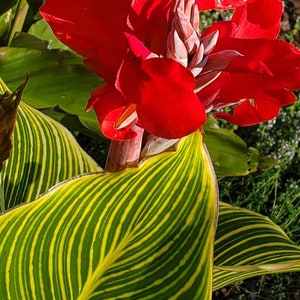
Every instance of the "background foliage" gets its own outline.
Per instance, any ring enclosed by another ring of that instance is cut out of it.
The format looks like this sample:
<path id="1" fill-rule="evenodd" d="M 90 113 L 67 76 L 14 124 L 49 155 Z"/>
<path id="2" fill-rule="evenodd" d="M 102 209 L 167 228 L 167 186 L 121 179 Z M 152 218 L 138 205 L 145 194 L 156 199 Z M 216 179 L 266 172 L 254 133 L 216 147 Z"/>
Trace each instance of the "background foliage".
<path id="1" fill-rule="evenodd" d="M 299 176 L 300 164 L 300 105 L 299 100 L 295 105 L 284 109 L 276 120 L 250 128 L 239 128 L 236 132 L 246 140 L 249 145 L 255 145 L 259 150 L 280 160 L 281 163 L 276 167 L 254 173 L 245 177 L 220 179 L 219 183 L 221 200 L 235 205 L 248 208 L 268 216 L 286 232 L 292 240 L 299 244 L 300 240 L 300 180 Z M 300 296 L 300 280 L 299 273 L 291 274 L 279 274 L 250 279 L 222 290 L 215 293 L 215 299 L 283 299 L 298 300 Z"/>
<path id="2" fill-rule="evenodd" d="M 299 177 L 300 163 L 300 107 L 299 102 L 294 106 L 285 108 L 276 120 L 252 128 L 234 128 L 238 134 L 246 141 L 249 146 L 255 147 L 263 153 L 282 162 L 276 167 L 262 171 L 243 177 L 221 178 L 220 183 L 220 196 L 222 201 L 253 210 L 269 216 L 273 221 L 281 226 L 293 241 L 300 244 L 300 210 L 299 206 L 300 192 L 300 181 Z M 40 71 L 41 65 L 30 64 L 24 67 L 21 61 L 15 60 L 10 61 L 11 58 L 40 53 L 44 56 L 47 63 L 44 67 L 49 69 L 53 68 L 53 75 L 57 74 L 55 66 L 76 81 L 76 70 L 82 72 L 79 62 L 81 59 L 72 54 L 65 60 L 60 60 L 58 56 L 49 54 L 46 50 L 50 47 L 64 47 L 58 44 L 48 44 L 27 35 L 14 35 L 18 28 L 14 18 L 17 10 L 16 0 L 9 0 L 0 2 L 0 15 L 12 6 L 11 12 L 1 17 L 0 22 L 0 46 L 15 46 L 15 50 L 2 49 L 2 70 L 6 70 L 3 74 L 7 74 L 5 80 L 10 82 L 12 90 L 23 79 L 16 76 L 16 71 L 31 67 L 31 77 L 44 75 Z M 300 283 L 299 274 L 268 275 L 244 281 L 215 292 L 214 299 L 230 299 L 234 300 L 243 299 L 287 299 L 296 300 L 300 299 Z M 282 37 L 295 44 L 300 46 L 299 31 L 300 27 L 299 10 L 299 0 L 285 0 L 286 7 L 282 24 Z M 75 125 L 72 132 L 83 148 L 103 166 L 109 142 L 103 139 L 94 139 L 78 131 Z M 18 18 L 24 18 L 24 30 L 36 36 L 51 38 L 48 31 L 40 32 L 41 26 L 36 26 L 38 8 L 42 1 L 38 0 L 29 0 L 28 15 L 19 10 Z M 53 103 L 53 108 L 43 111 L 68 125 L 74 124 L 74 118 L 69 119 L 64 113 L 68 107 L 57 107 L 56 103 Z M 209 15 L 202 14 L 203 27 L 207 26 L 216 19 L 227 19 L 229 14 L 214 12 Z M 43 93 L 43 99 L 47 99 L 47 90 L 43 87 L 29 86 L 25 94 L 29 101 L 37 101 L 33 97 L 38 89 Z M 87 79 L 81 94 L 86 93 L 87 97 L 92 85 L 93 87 L 98 84 L 98 79 L 92 77 Z M 49 87 L 49 83 L 45 76 L 43 83 Z M 26 47 L 31 49 L 24 52 L 21 47 Z M 19 1 L 19 5 L 23 5 L 26 1 Z M 80 121 L 84 124 L 84 114 Z M 38 102 L 39 108 L 45 108 Z M 54 76 L 50 80 L 58 80 Z M 55 87 L 55 82 L 50 85 Z M 56 91 L 50 91 L 52 95 Z"/>
<path id="3" fill-rule="evenodd" d="M 268 216 L 285 231 L 292 240 L 299 244 L 300 240 L 300 179 L 299 175 L 300 165 L 300 105 L 298 92 L 297 96 L 298 100 L 294 106 L 284 108 L 277 119 L 257 126 L 237 129 L 236 133 L 244 139 L 249 146 L 255 147 L 263 153 L 281 161 L 278 166 L 239 178 L 226 178 L 219 181 L 221 200 L 256 211 Z M 300 300 L 300 278 L 299 273 L 269 275 L 249 279 L 216 292 L 213 299 L 225 299 L 236 300 L 249 299 L 254 300 L 258 299 L 279 300 Z M 298 47 L 300 46 L 300 2 L 296 0 L 284 0 L 285 8 L 282 19 L 282 25 L 281 38 L 293 43 Z M 216 15 L 216 18 L 226 18 L 227 16 Z"/>

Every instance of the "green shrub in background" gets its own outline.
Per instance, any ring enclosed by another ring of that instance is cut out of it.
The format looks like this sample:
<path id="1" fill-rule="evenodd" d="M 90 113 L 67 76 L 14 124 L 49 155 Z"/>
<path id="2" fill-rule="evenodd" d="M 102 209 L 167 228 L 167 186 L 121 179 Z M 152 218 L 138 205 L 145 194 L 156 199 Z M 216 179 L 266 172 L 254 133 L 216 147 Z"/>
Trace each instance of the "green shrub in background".
<path id="1" fill-rule="evenodd" d="M 238 177 L 224 178 L 219 181 L 220 187 L 220 199 L 231 204 L 247 208 L 268 216 L 286 232 L 291 239 L 297 243 L 300 242 L 300 150 L 300 100 L 293 106 L 284 108 L 277 119 L 251 128 L 239 128 L 235 131 L 246 141 L 249 146 L 254 146 L 263 153 L 271 156 L 279 160 L 280 164 L 275 167 L 257 172 L 244 177 Z M 300 299 L 300 279 L 299 274 L 295 273 L 285 274 L 268 275 L 261 277 L 256 277 L 226 288 L 222 291 L 215 292 L 215 299 L 243 300 L 241 299 L 295 300 Z"/>

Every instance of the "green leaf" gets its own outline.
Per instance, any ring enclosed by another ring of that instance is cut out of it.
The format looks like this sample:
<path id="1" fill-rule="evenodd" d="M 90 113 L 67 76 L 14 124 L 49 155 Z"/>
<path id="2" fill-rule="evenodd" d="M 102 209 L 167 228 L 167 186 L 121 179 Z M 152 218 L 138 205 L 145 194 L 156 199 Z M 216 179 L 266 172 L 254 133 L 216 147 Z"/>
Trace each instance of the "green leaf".
<path id="1" fill-rule="evenodd" d="M 212 117 L 208 115 L 208 120 L 203 128 L 205 133 L 205 138 L 204 140 L 210 154 L 215 171 L 218 177 L 233 176 L 243 176 L 261 169 L 271 167 L 279 163 L 271 158 L 264 157 L 257 149 L 251 147 L 249 149 L 245 142 L 231 130 L 218 127 L 218 122 Z"/>
<path id="2" fill-rule="evenodd" d="M 213 289 L 216 290 L 233 283 L 250 277 L 272 273 L 300 271 L 300 247 L 292 242 L 281 229 L 268 218 L 251 211 L 221 203 L 219 213 L 219 219 L 216 237 L 214 255 L 214 282 Z"/>
<path id="3" fill-rule="evenodd" d="M 116 173 L 91 174 L 63 183 L 39 199 L 10 211 L 0 217 L 0 284 L 0 299 L 7 299 L 209 299 L 211 295 L 212 265 L 212 249 L 216 208 L 216 195 L 215 180 L 209 160 L 203 146 L 201 133 L 197 132 L 181 140 L 178 151 L 171 153 L 164 153 L 147 160 L 137 168 L 129 169 Z"/>
<path id="4" fill-rule="evenodd" d="M 12 9 L 8 9 L 5 13 L 1 14 L 0 15 L 0 45 L 7 45 L 8 38 L 10 29 L 11 29 L 15 17 L 16 9 L 14 8 Z M 1 1 L 1 4 L 7 4 L 10 2 L 5 1 Z"/>
<path id="5" fill-rule="evenodd" d="M 71 50 L 57 39 L 48 23 L 43 19 L 41 19 L 32 25 L 28 31 L 28 33 L 43 41 L 47 41 L 48 47 L 48 49 L 56 49 Z"/>
<path id="6" fill-rule="evenodd" d="M 47 41 L 45 41 L 41 40 L 34 36 L 26 33 L 24 32 L 17 32 L 14 37 L 10 45 L 10 47 L 33 49 L 39 49 L 44 50 L 42 49 L 47 49 L 48 45 Z"/>
<path id="7" fill-rule="evenodd" d="M 21 203 L 31 201 L 57 183 L 83 173 L 100 170 L 96 164 L 80 147 L 72 135 L 60 124 L 25 104 L 21 103 L 19 109 L 16 125 L 13 137 L 13 149 L 10 157 L 4 166 L 0 176 L 0 191 L 1 209 L 5 210 Z"/>
<path id="8" fill-rule="evenodd" d="M 39 109 L 59 106 L 60 109 L 69 114 L 78 116 L 81 123 L 95 134 L 99 135 L 99 127 L 97 119 L 93 111 L 86 113 L 84 110 L 92 90 L 102 84 L 97 76 L 88 71 L 82 62 L 82 58 L 68 51 L 56 50 L 40 50 L 16 48 L 1 48 L 1 58 L 0 73 L 8 86 L 13 89 L 23 80 L 25 72 L 29 74 L 29 82 L 23 96 L 23 101 L 35 108 Z"/>
<path id="9" fill-rule="evenodd" d="M 14 11 L 15 9 L 15 15 L 13 21 L 11 25 L 12 25 L 9 32 L 7 43 L 6 45 L 10 46 L 12 40 L 17 32 L 21 32 L 28 12 L 28 5 L 26 1 L 27 0 L 19 0 L 13 10 Z"/>

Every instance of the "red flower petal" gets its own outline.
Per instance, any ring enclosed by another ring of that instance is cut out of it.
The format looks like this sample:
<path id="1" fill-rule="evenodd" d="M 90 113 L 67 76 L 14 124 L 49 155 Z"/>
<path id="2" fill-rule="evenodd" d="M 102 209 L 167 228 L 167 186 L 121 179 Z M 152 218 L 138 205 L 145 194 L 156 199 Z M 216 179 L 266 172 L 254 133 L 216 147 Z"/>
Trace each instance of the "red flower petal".
<path id="1" fill-rule="evenodd" d="M 273 76 L 272 72 L 269 69 L 262 61 L 253 58 L 248 56 L 240 56 L 242 57 L 238 57 L 233 61 L 228 64 L 227 69 L 226 71 L 234 73 L 242 72 L 240 73 L 259 74 L 264 75 Z"/>
<path id="2" fill-rule="evenodd" d="M 136 37 L 140 40 L 145 42 L 148 49 L 157 54 L 164 54 L 165 48 L 169 27 L 169 20 L 170 12 L 173 8 L 175 1 L 173 0 L 132 0 L 132 10 L 129 12 L 128 21 L 130 28 L 132 28 Z"/>
<path id="3" fill-rule="evenodd" d="M 214 51 L 219 51 L 227 49 L 233 49 L 245 56 L 244 60 L 255 61 L 259 62 L 258 67 L 259 65 L 269 72 L 272 77 L 266 78 L 268 84 L 264 88 L 273 89 L 285 88 L 298 90 L 300 86 L 300 51 L 292 45 L 286 42 L 279 40 L 255 39 L 222 38 L 218 43 Z M 227 71 L 233 73 L 241 72 L 244 67 L 244 73 L 253 73 L 255 67 L 258 72 L 258 69 L 254 65 L 250 65 L 246 63 L 235 63 L 239 60 L 242 61 L 242 58 L 237 58 L 236 62 L 234 61 L 228 66 Z M 263 85 L 262 81 L 259 85 Z"/>
<path id="4" fill-rule="evenodd" d="M 242 38 L 262 38 L 275 39 L 280 31 L 280 25 L 283 8 L 281 0 L 261 0 L 251 3 L 247 4 L 236 9 L 231 21 L 237 24 L 236 28 L 232 35 L 233 37 Z"/>
<path id="5" fill-rule="evenodd" d="M 286 103 L 295 101 L 295 97 L 292 93 L 285 91 L 284 93 L 281 91 L 270 91 L 269 95 L 265 94 L 253 100 L 247 100 L 236 106 L 232 114 L 224 112 L 216 113 L 215 117 L 227 120 L 228 121 L 239 126 L 249 126 L 258 124 L 258 123 L 273 119 L 277 116 L 282 105 Z M 275 97 L 271 97 L 273 93 Z"/>
<path id="6" fill-rule="evenodd" d="M 155 58 L 139 61 L 135 61 L 129 57 L 125 61 L 120 71 L 118 79 L 118 87 L 129 101 L 137 105 L 137 111 L 139 119 L 139 124 L 149 132 L 155 135 L 166 138 L 180 138 L 196 130 L 205 123 L 205 112 L 203 107 L 194 93 L 195 80 L 191 72 L 176 62 L 169 59 Z"/>
<path id="7" fill-rule="evenodd" d="M 126 33 L 125 34 L 126 38 L 127 37 L 128 44 L 130 49 L 132 53 L 135 57 L 143 59 L 147 59 L 152 53 L 142 42 L 133 35 Z"/>
<path id="8" fill-rule="evenodd" d="M 104 135 L 109 138 L 113 140 L 123 140 L 130 139 L 136 136 L 136 133 L 132 130 L 130 125 L 129 125 L 118 130 L 115 126 L 116 122 L 122 114 L 128 105 L 124 98 L 113 86 L 106 85 L 93 91 L 87 107 L 87 109 L 94 108 L 96 114 L 101 128 Z"/>
<path id="9" fill-rule="evenodd" d="M 41 7 L 40 12 L 52 28 L 57 37 L 65 44 L 80 54 L 88 59 L 87 64 L 91 69 L 108 82 L 113 83 L 119 67 L 126 52 L 126 40 L 123 33 L 127 28 L 126 22 L 131 2 L 130 0 L 125 0 L 121 1 L 117 0 L 102 1 L 96 0 L 85 0 L 77 1 L 75 5 L 74 0 L 47 0 L 45 4 Z"/>
<path id="10" fill-rule="evenodd" d="M 237 7 L 230 21 L 222 21 L 213 23 L 210 27 L 203 32 L 202 36 L 205 36 L 217 30 L 219 31 L 219 39 L 226 37 L 232 37 L 248 39 L 262 38 L 275 39 L 280 31 L 280 24 L 282 12 L 282 2 L 279 0 L 260 0 L 258 1 L 249 1 L 242 3 L 245 4 Z"/>
<path id="11" fill-rule="evenodd" d="M 101 128 L 104 135 L 110 139 L 113 140 L 126 140 L 134 138 L 137 135 L 135 131 L 132 130 L 132 126 L 131 124 L 126 126 L 119 129 L 116 128 L 115 125 L 116 122 L 122 114 L 123 112 L 127 107 L 124 106 L 111 111 L 107 114 L 105 118 L 101 124 Z M 95 109 L 97 112 L 98 107 L 96 104 Z"/>
<path id="12" fill-rule="evenodd" d="M 259 0 L 204 0 L 206 1 L 200 0 L 195 0 L 196 4 L 197 4 L 200 11 L 204 10 L 213 9 L 233 9 L 233 8 L 245 5 L 245 4 L 257 1 Z"/>

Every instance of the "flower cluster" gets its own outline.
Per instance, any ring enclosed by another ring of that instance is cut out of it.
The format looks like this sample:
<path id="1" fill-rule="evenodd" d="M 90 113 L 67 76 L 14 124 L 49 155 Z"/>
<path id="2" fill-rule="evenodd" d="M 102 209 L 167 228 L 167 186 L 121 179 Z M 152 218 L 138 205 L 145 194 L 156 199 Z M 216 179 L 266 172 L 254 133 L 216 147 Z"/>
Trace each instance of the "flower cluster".
<path id="1" fill-rule="evenodd" d="M 296 100 L 291 90 L 300 89 L 300 52 L 294 46 L 277 39 L 282 11 L 282 2 L 278 0 L 112 0 L 108 1 L 94 0 L 80 0 L 76 4 L 71 0 L 47 0 L 40 11 L 60 40 L 85 58 L 85 64 L 94 72 L 105 80 L 106 84 L 93 91 L 87 108 L 94 108 L 103 132 L 109 139 L 120 140 L 129 139 L 135 136 L 134 127 L 138 125 L 153 135 L 169 139 L 180 138 L 196 130 L 206 122 L 206 112 L 218 109 L 216 116 L 241 126 L 253 125 L 276 117 L 281 107 L 292 103 Z M 209 9 L 235 9 L 230 21 L 217 22 L 202 32 L 199 29 L 199 13 Z M 234 105 L 232 115 L 219 109 Z"/>

